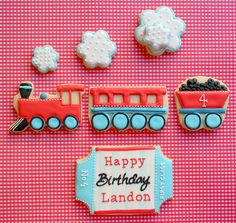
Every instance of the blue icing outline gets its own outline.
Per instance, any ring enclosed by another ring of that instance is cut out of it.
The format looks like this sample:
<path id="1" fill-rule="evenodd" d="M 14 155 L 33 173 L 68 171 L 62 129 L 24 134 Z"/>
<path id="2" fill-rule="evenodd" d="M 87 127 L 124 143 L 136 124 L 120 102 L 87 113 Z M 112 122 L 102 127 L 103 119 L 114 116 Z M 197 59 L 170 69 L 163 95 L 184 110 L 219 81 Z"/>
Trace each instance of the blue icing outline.
<path id="1" fill-rule="evenodd" d="M 173 170 L 172 164 L 172 160 L 169 159 L 165 157 L 161 151 L 159 146 L 156 146 L 155 149 L 155 178 L 154 195 L 155 199 L 154 203 L 155 211 L 158 212 L 159 212 L 160 208 L 161 205 L 167 200 L 173 197 L 173 173 L 172 168 Z M 162 181 L 164 185 L 162 185 L 163 186 L 162 190 L 164 191 L 163 199 L 161 199 L 160 194 L 161 188 L 161 181 Z M 164 174 L 161 178 L 161 170 L 160 170 L 162 162 L 165 166 L 164 170 Z"/>
<path id="2" fill-rule="evenodd" d="M 140 25 L 136 28 L 135 33 L 135 37 L 138 42 L 143 45 L 147 44 L 146 43 L 143 39 L 141 40 L 138 35 L 138 31 L 139 32 L 141 28 L 146 27 L 146 24 L 144 24 L 143 19 L 146 13 L 158 14 L 159 10 L 163 9 L 164 8 L 168 8 L 170 11 L 172 15 L 172 20 L 177 20 L 181 23 L 183 24 L 183 28 L 179 33 L 177 36 L 180 44 L 179 45 L 176 49 L 168 47 L 164 48 L 163 49 L 162 51 L 155 53 L 153 52 L 147 47 L 148 52 L 152 55 L 157 56 L 155 55 L 160 55 L 165 51 L 170 51 L 175 52 L 180 49 L 180 48 L 182 44 L 181 37 L 185 31 L 186 30 L 186 26 L 185 22 L 181 19 L 177 17 L 176 18 L 174 11 L 169 7 L 165 6 L 161 6 L 154 10 L 144 10 L 139 17 L 139 23 Z M 145 33 L 145 30 L 144 31 Z"/>
<path id="3" fill-rule="evenodd" d="M 137 112 L 142 113 L 142 112 L 146 114 L 152 114 L 156 112 L 160 113 L 161 114 L 167 114 L 168 112 L 168 107 L 90 107 L 90 111 L 93 112 L 119 112 L 117 111 L 124 112 Z"/>
<path id="4" fill-rule="evenodd" d="M 49 45 L 46 45 L 42 47 L 37 47 L 34 49 L 34 55 L 38 53 L 37 52 L 40 50 L 38 49 L 42 48 L 44 51 L 47 46 L 49 48 L 51 53 L 55 54 L 55 59 L 54 57 L 53 62 L 55 66 L 55 68 L 51 68 L 51 70 L 47 65 L 47 68 L 45 69 L 40 69 L 40 68 L 39 64 L 34 63 L 34 57 L 33 55 L 32 62 L 33 66 L 37 68 L 39 72 L 43 73 L 47 73 L 49 71 L 53 71 L 57 69 L 57 61 L 59 57 L 59 53 L 54 50 L 53 47 Z"/>
<path id="5" fill-rule="evenodd" d="M 179 111 L 181 114 L 194 113 L 206 114 L 207 113 L 218 113 L 222 114 L 226 112 L 226 109 L 224 108 L 201 108 L 203 109 L 199 108 L 201 109 L 194 108 L 186 109 L 180 108 Z"/>
<path id="6" fill-rule="evenodd" d="M 76 49 L 77 56 L 82 57 L 84 61 L 83 61 L 86 67 L 92 69 L 98 67 L 105 68 L 111 65 L 112 61 L 112 57 L 115 55 L 117 50 L 116 43 L 111 40 L 107 32 L 101 29 L 95 32 L 93 32 L 87 31 L 82 34 L 82 36 L 81 43 L 80 42 Z M 108 53 L 108 56 L 111 62 L 106 66 L 104 66 L 99 63 L 95 63 L 95 65 L 90 64 L 85 61 L 86 58 L 86 55 L 81 53 L 79 53 L 81 46 L 80 48 L 80 44 L 82 43 L 86 43 L 85 41 L 86 35 L 90 35 L 95 36 L 97 32 L 101 32 L 103 33 L 105 38 L 108 42 L 112 42 L 113 44 L 112 49 L 113 47 L 113 51 L 110 53 Z"/>
<path id="7" fill-rule="evenodd" d="M 79 160 L 77 161 L 76 170 L 76 200 L 80 200 L 81 201 L 87 205 L 89 209 L 91 214 L 95 213 L 94 212 L 94 187 L 95 175 L 96 155 L 96 149 L 94 148 L 92 148 L 92 150 L 89 156 L 88 156 L 83 160 Z M 85 183 L 80 174 L 81 174 L 81 171 L 85 169 L 88 170 L 88 175 L 86 179 L 87 186 L 83 188 L 80 185 L 83 183 Z"/>

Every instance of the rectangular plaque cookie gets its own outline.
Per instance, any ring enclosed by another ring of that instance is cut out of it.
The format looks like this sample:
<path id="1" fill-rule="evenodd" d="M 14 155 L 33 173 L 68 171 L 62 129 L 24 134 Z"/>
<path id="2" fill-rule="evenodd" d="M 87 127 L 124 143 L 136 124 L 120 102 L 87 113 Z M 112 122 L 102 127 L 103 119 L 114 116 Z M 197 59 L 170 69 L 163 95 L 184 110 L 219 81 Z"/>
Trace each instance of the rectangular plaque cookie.
<path id="1" fill-rule="evenodd" d="M 84 159 L 77 161 L 76 174 L 76 199 L 81 201 L 87 205 L 91 214 L 102 215 L 125 215 L 148 214 L 158 212 L 162 203 L 172 197 L 172 161 L 163 156 L 159 146 L 136 146 L 118 147 L 93 147 L 89 156 Z"/>

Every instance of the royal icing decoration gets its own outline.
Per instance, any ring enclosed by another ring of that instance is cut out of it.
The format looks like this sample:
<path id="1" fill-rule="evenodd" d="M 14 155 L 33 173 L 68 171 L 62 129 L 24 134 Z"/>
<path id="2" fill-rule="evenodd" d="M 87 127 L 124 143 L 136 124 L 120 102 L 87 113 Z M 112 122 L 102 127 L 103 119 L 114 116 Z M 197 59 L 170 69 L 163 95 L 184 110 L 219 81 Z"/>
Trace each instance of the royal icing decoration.
<path id="1" fill-rule="evenodd" d="M 162 153 L 159 147 L 143 146 L 131 146 L 129 147 L 94 147 L 88 157 L 82 160 L 77 160 L 76 173 L 76 199 L 85 203 L 88 207 L 91 214 L 104 215 L 151 214 L 159 211 L 161 204 L 173 196 L 172 191 L 172 161 L 166 158 Z"/>
<path id="2" fill-rule="evenodd" d="M 181 36 L 185 30 L 185 23 L 180 19 L 176 17 L 172 9 L 168 7 L 163 6 L 153 10 L 147 10 L 143 11 L 139 18 L 139 27 L 136 28 L 135 32 L 135 36 L 138 42 L 146 47 L 147 51 L 152 55 L 156 56 L 160 55 L 166 51 L 174 52 L 178 50 L 181 45 Z"/>
<path id="3" fill-rule="evenodd" d="M 56 70 L 57 66 L 57 61 L 59 57 L 59 55 L 51 46 L 45 45 L 47 46 L 40 47 L 36 47 L 34 50 L 34 55 L 32 59 L 32 64 L 37 68 L 39 72 L 43 73 L 47 73 L 48 71 L 52 71 Z"/>
<path id="4" fill-rule="evenodd" d="M 213 130 L 221 126 L 225 117 L 227 107 L 229 99 L 229 92 L 225 84 L 217 80 L 211 78 L 199 76 L 193 78 L 189 78 L 178 87 L 175 92 L 175 96 L 177 108 L 178 113 L 179 121 L 183 127 L 189 130 L 198 130 L 202 128 Z"/>
<path id="5" fill-rule="evenodd" d="M 19 87 L 19 92 L 14 98 L 14 107 L 18 115 L 18 120 L 8 129 L 12 132 L 20 132 L 24 130 L 29 127 L 34 130 L 38 131 L 42 130 L 45 126 L 52 130 L 58 130 L 62 126 L 69 130 L 74 130 L 81 124 L 82 120 L 82 113 L 81 109 L 82 99 L 82 93 L 84 88 L 82 85 L 70 84 L 61 85 L 57 86 L 57 92 L 54 94 L 41 93 L 39 97 L 33 96 L 33 84 L 30 82 L 22 82 Z"/>
<path id="6" fill-rule="evenodd" d="M 117 130 L 124 130 L 129 128 L 135 130 L 142 130 L 146 128 L 150 130 L 156 131 L 160 130 L 164 127 L 167 120 L 168 108 L 168 102 L 167 91 L 165 87 L 155 86 L 157 87 L 94 87 L 90 88 L 89 95 L 89 116 L 91 124 L 95 130 L 102 131 L 106 130 L 112 127 Z"/>
<path id="7" fill-rule="evenodd" d="M 111 63 L 112 59 L 116 52 L 116 44 L 110 40 L 108 33 L 102 30 L 100 30 L 96 32 L 85 32 L 82 37 L 82 42 L 78 45 L 77 50 L 77 55 L 82 58 L 84 59 L 84 63 L 86 67 L 91 68 L 101 67 L 102 68 L 108 67 Z"/>

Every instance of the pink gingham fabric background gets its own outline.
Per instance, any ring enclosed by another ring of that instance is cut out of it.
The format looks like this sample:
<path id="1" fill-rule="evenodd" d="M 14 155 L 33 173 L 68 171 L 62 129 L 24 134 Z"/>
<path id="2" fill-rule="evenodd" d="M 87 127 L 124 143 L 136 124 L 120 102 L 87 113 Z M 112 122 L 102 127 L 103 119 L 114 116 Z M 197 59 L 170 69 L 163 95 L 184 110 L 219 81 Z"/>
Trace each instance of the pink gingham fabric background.
<path id="1" fill-rule="evenodd" d="M 235 51 L 236 25 L 235 0 L 183 0 L 175 1 L 143 0 L 139 1 L 125 0 L 116 1 L 108 0 L 95 1 L 65 0 L 52 1 L 2 0 L 1 5 L 1 39 L 0 64 L 1 82 L 0 99 L 1 116 L 0 137 L 1 141 L 0 158 L 0 222 L 127 222 L 215 222 L 236 222 L 236 192 L 235 103 Z M 86 206 L 82 203 L 75 200 L 75 170 L 76 160 L 87 156 L 93 145 L 160 145 L 164 154 L 174 161 L 174 197 L 162 206 L 159 214 L 144 216 L 119 216 L 101 217 L 91 216 Z M 166 85 L 169 93 L 169 118 L 165 129 L 159 133 L 151 134 L 147 132 L 134 133 L 130 131 L 122 133 L 110 132 L 99 134 L 91 129 L 88 119 L 88 87 L 92 85 Z M 16 120 L 16 114 L 12 106 L 13 96 L 17 93 L 18 85 L 23 80 L 31 80 L 35 86 L 35 95 L 44 92 L 55 93 L 57 83 L 81 83 L 87 85 L 83 99 L 83 124 L 77 131 L 69 132 L 62 130 L 55 132 L 45 130 L 39 133 L 28 130 L 20 134 L 9 134 L 7 127 Z M 231 91 L 231 96 L 226 119 L 221 128 L 212 132 L 201 131 L 192 133 L 183 130 L 178 123 L 173 94 L 174 89 L 186 78 L 195 75 L 203 75 L 217 78 L 225 82 Z M 163 5 L 171 7 L 176 15 L 186 21 L 186 31 L 182 38 L 183 43 L 181 49 L 175 54 L 158 57 L 151 56 L 134 40 L 134 31 L 138 24 L 138 17 L 142 10 L 156 8 Z M 113 41 L 117 43 L 117 53 L 108 69 L 89 70 L 84 67 L 81 60 L 76 55 L 76 48 L 84 31 L 95 31 L 99 29 L 106 30 Z M 34 47 L 49 44 L 60 54 L 58 69 L 50 74 L 40 74 L 30 65 Z"/>

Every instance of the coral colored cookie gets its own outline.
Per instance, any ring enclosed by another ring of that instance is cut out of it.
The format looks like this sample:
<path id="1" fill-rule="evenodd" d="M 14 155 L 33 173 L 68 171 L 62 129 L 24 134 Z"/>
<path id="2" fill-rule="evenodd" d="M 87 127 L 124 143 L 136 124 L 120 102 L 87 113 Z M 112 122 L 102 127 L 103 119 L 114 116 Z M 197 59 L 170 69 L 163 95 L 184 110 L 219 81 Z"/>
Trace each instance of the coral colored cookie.
<path id="1" fill-rule="evenodd" d="M 181 36 L 185 30 L 185 23 L 180 19 L 176 17 L 172 9 L 166 6 L 158 7 L 155 11 L 153 10 L 147 10 L 143 11 L 139 18 L 139 27 L 135 31 L 135 37 L 138 42 L 146 47 L 148 52 L 152 55 L 156 56 L 160 55 L 166 51 L 171 52 L 175 52 L 180 48 L 181 44 Z"/>
<path id="2" fill-rule="evenodd" d="M 159 131 L 164 127 L 167 120 L 168 108 L 168 100 L 167 91 L 165 87 L 156 86 L 150 87 L 126 87 L 94 87 L 90 88 L 89 95 L 89 115 L 91 124 L 95 130 L 102 131 L 106 130 L 112 127 L 117 130 L 124 130 L 129 128 L 135 130 L 142 130 L 146 128 L 153 131 Z"/>
<path id="3" fill-rule="evenodd" d="M 22 82 L 19 87 L 19 92 L 14 98 L 14 107 L 18 115 L 18 120 L 8 129 L 12 132 L 20 132 L 24 130 L 29 127 L 34 130 L 38 131 L 42 130 L 45 126 L 52 130 L 57 130 L 63 125 L 66 129 L 70 130 L 74 130 L 81 124 L 82 120 L 82 111 L 81 107 L 82 101 L 82 93 L 84 88 L 82 85 L 70 84 L 61 85 L 57 86 L 57 92 L 54 94 L 41 93 L 39 97 L 33 97 L 33 84 L 30 82 Z"/>
<path id="4" fill-rule="evenodd" d="M 116 51 L 116 44 L 110 40 L 109 36 L 108 36 L 107 32 L 103 31 L 104 30 L 100 30 L 96 32 L 85 32 L 82 37 L 82 42 L 78 45 L 77 50 L 77 55 L 82 58 L 84 59 L 84 63 L 86 67 L 91 68 L 99 67 L 103 68 L 107 67 L 111 64 L 112 58 L 115 55 Z"/>
<path id="5" fill-rule="evenodd" d="M 138 215 L 151 214 L 159 211 L 161 204 L 172 197 L 172 161 L 163 156 L 160 147 L 148 146 L 140 146 L 114 147 L 94 147 L 89 156 L 82 160 L 77 160 L 76 173 L 76 199 L 81 201 L 87 205 L 91 214 L 102 215 Z"/>
<path id="6" fill-rule="evenodd" d="M 189 78 L 185 81 L 176 89 L 175 94 L 175 99 L 178 113 L 179 121 L 183 127 L 189 130 L 198 130 L 202 128 L 213 130 L 219 128 L 222 124 L 225 117 L 227 107 L 229 99 L 229 92 L 225 84 L 215 79 L 210 78 L 208 77 L 198 76 L 193 78 Z"/>
<path id="7" fill-rule="evenodd" d="M 47 73 L 48 71 L 52 71 L 56 70 L 57 66 L 57 61 L 59 57 L 59 54 L 50 46 L 46 46 L 42 47 L 36 47 L 34 50 L 34 55 L 32 59 L 32 64 L 37 68 L 39 72 L 43 73 Z"/>

